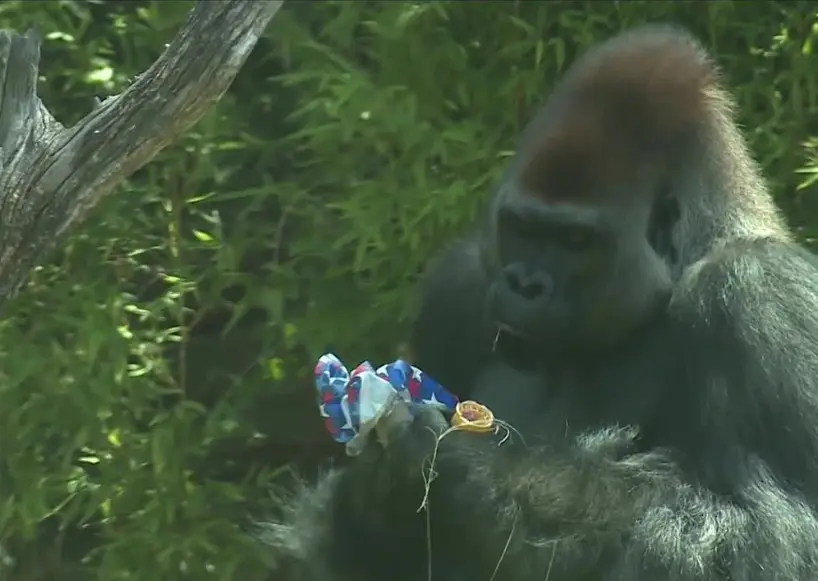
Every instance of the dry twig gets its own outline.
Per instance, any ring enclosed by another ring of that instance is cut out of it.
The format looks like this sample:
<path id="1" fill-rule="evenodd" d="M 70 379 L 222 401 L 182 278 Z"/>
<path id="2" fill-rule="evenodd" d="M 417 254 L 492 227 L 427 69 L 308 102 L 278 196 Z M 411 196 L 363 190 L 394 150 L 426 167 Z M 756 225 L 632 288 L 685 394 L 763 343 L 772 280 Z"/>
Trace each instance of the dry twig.
<path id="1" fill-rule="evenodd" d="M 65 128 L 43 106 L 36 93 L 41 37 L 35 30 L 22 35 L 6 30 L 0 30 L 0 303 L 16 294 L 31 268 L 106 195 L 192 125 L 224 94 L 266 27 L 281 6 L 284 0 L 199 0 L 185 24 L 160 58 L 122 94 L 105 100 L 73 127 Z"/>

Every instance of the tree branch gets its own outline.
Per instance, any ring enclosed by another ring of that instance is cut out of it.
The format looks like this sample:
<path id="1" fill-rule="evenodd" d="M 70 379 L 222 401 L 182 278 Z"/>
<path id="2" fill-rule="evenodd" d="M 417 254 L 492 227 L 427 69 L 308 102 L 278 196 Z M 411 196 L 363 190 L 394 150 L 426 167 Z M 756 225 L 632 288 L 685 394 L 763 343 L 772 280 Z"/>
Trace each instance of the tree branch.
<path id="1" fill-rule="evenodd" d="M 35 30 L 23 35 L 0 29 L 0 304 L 17 293 L 32 267 L 113 188 L 149 161 L 170 142 L 193 125 L 224 93 L 284 0 L 198 0 L 185 25 L 160 58 L 122 94 L 105 100 L 75 126 L 67 129 L 58 123 L 42 104 L 36 93 L 41 37 Z"/>

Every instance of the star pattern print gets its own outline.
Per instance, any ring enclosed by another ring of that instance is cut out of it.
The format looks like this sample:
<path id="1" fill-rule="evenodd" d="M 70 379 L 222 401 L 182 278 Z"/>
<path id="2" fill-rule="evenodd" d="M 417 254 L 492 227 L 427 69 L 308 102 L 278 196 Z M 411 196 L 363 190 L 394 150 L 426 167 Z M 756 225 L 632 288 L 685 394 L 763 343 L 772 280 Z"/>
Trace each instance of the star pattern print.
<path id="1" fill-rule="evenodd" d="M 380 410 L 376 404 L 374 412 L 372 403 L 388 401 L 388 393 L 396 393 L 407 403 L 434 405 L 453 411 L 458 403 L 458 399 L 432 378 L 419 369 L 400 359 L 375 369 L 369 362 L 363 362 L 350 373 L 340 360 L 334 354 L 326 354 L 320 357 L 314 369 L 314 374 L 319 410 L 326 428 L 336 442 L 347 444 L 360 432 L 362 422 L 377 421 Z M 361 417 L 361 399 L 369 403 L 366 417 Z"/>

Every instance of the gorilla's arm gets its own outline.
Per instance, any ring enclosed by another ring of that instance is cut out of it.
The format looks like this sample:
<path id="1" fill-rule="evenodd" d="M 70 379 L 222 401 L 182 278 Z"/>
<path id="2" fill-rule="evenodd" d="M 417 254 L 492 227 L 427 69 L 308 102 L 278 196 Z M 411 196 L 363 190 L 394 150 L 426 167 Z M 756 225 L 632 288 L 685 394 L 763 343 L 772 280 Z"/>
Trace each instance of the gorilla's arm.
<path id="1" fill-rule="evenodd" d="M 428 265 L 421 290 L 421 302 L 422 306 L 413 325 L 411 341 L 413 348 L 413 362 L 459 396 L 464 398 L 472 388 L 482 367 L 475 362 L 483 363 L 491 356 L 492 334 L 496 332 L 496 326 L 488 324 L 484 314 L 485 310 L 486 290 L 488 283 L 480 262 L 478 239 L 468 238 L 459 241 L 447 248 Z"/>
<path id="2" fill-rule="evenodd" d="M 678 338 L 692 350 L 682 354 L 688 374 L 673 388 L 700 389 L 700 394 L 687 393 L 671 399 L 685 404 L 674 411 L 700 424 L 683 426 L 673 442 L 674 456 L 660 449 L 639 452 L 627 431 L 606 430 L 581 437 L 570 449 L 540 450 L 525 461 L 507 461 L 495 446 L 479 442 L 472 434 L 451 434 L 441 440 L 437 460 L 438 477 L 432 484 L 431 519 L 435 521 L 434 507 L 447 506 L 446 515 L 459 514 L 461 519 L 435 522 L 433 547 L 477 575 L 499 566 L 496 579 L 573 579 L 586 574 L 591 578 L 761 581 L 809 578 L 818 571 L 818 519 L 802 493 L 818 485 L 815 465 L 796 464 L 806 445 L 814 458 L 818 444 L 818 345 L 818 274 L 810 254 L 782 242 L 739 242 L 693 266 L 675 294 L 670 310 L 678 324 Z M 801 450 L 790 460 L 790 450 Z"/>

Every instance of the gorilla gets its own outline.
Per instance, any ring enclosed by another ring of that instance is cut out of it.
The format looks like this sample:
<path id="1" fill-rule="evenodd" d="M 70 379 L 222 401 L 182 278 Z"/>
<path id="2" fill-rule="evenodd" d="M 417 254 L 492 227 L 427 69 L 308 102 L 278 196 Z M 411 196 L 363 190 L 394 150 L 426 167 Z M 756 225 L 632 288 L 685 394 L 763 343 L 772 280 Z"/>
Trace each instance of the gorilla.
<path id="1" fill-rule="evenodd" d="M 360 457 L 295 496 L 285 518 L 263 527 L 279 565 L 272 578 L 317 581 L 448 580 L 545 581 L 761 581 L 818 579 L 818 272 L 814 256 L 794 242 L 734 121 L 731 99 L 710 56 L 690 33 L 672 26 L 648 25 L 621 34 L 589 50 L 573 65 L 520 136 L 516 154 L 475 233 L 446 250 L 428 269 L 414 331 L 414 363 L 459 395 L 485 404 L 512 429 L 512 436 L 445 431 L 448 418 L 432 407 L 417 408 L 414 422 L 384 446 L 374 440 Z"/>

